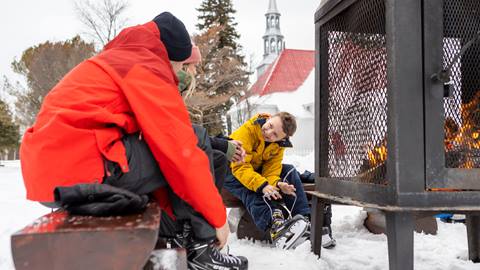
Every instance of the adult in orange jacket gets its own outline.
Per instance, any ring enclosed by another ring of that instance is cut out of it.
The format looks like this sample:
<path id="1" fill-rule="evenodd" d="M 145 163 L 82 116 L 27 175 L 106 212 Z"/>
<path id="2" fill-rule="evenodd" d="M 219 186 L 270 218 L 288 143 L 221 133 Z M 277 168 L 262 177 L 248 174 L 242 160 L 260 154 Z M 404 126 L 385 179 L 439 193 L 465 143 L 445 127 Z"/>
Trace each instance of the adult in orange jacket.
<path id="1" fill-rule="evenodd" d="M 140 194 L 154 193 L 160 204 L 177 217 L 177 222 L 191 222 L 194 237 L 189 240 L 189 263 L 207 265 L 213 261 L 226 269 L 234 262 L 239 269 L 246 269 L 246 259 L 220 254 L 212 242 L 216 237 L 221 247 L 226 242 L 228 234 L 225 208 L 212 179 L 208 158 L 197 146 L 197 139 L 193 131 L 187 111 L 177 88 L 178 80 L 175 74 L 182 66 L 182 62 L 190 56 L 192 47 L 189 35 L 182 22 L 166 11 L 145 24 L 127 28 L 105 46 L 99 54 L 81 63 L 66 75 L 50 92 L 45 98 L 35 123 L 25 133 L 20 149 L 22 170 L 28 199 L 45 203 L 53 203 L 55 187 L 68 187 L 84 184 L 106 183 Z M 145 164 L 159 165 L 149 171 L 145 172 Z M 212 256 L 221 256 L 215 261 Z"/>

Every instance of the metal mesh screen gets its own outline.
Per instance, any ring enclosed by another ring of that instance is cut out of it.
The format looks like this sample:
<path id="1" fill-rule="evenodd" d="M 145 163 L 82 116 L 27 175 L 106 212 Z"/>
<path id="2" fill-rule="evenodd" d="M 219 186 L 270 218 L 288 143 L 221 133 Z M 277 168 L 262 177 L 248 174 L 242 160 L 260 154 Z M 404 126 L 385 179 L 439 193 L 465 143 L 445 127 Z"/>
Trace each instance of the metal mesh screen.
<path id="1" fill-rule="evenodd" d="M 320 176 L 367 183 L 386 184 L 386 174 L 387 94 L 387 57 L 385 31 L 385 7 L 384 0 L 359 0 L 320 27 L 320 87 L 321 95 L 320 106 L 321 110 L 320 153 Z"/>
<path id="2" fill-rule="evenodd" d="M 444 98 L 445 118 L 445 159 L 447 168 L 480 168 L 480 53 L 480 42 L 476 42 L 466 51 L 460 59 L 453 64 L 451 71 L 452 84 L 450 88 L 450 96 Z M 451 63 L 464 45 L 474 38 L 480 30 L 480 0 L 444 0 L 443 4 L 444 12 L 443 16 L 444 22 L 444 30 L 443 47 L 444 55 L 443 60 L 445 69 Z"/>

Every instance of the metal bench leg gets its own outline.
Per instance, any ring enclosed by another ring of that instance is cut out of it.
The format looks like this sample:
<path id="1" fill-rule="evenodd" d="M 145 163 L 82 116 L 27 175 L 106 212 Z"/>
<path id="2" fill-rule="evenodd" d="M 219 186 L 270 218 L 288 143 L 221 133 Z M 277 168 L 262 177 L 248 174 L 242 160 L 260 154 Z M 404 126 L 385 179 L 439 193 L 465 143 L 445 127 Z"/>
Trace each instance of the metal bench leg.
<path id="1" fill-rule="evenodd" d="M 413 255 L 414 235 L 413 237 L 414 223 L 412 212 L 386 212 L 386 224 L 388 243 L 389 265 L 389 270 L 413 270 L 414 259 Z"/>
<path id="2" fill-rule="evenodd" d="M 480 262 L 480 217 L 479 215 L 480 213 L 476 212 L 476 213 L 467 214 L 466 217 L 467 236 L 468 242 L 469 259 L 476 263 Z"/>
<path id="3" fill-rule="evenodd" d="M 324 221 L 324 209 L 325 205 L 324 201 L 317 197 L 313 196 L 312 201 L 312 209 L 311 232 L 311 236 L 312 250 L 316 255 L 321 256 L 322 238 L 322 229 Z"/>

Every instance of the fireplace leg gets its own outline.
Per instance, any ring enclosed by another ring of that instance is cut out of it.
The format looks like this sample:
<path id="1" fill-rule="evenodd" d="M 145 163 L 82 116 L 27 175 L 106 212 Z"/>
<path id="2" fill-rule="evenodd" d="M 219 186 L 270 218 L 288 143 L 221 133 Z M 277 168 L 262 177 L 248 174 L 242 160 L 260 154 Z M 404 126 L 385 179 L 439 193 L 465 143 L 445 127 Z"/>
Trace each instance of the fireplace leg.
<path id="1" fill-rule="evenodd" d="M 413 214 L 410 212 L 386 212 L 386 218 L 389 261 L 389 270 L 413 270 L 413 252 L 414 238 L 413 234 L 414 228 L 414 223 Z"/>
<path id="2" fill-rule="evenodd" d="M 480 215 L 479 211 L 474 213 L 469 213 L 466 215 L 466 219 L 467 235 L 468 243 L 469 259 L 476 263 L 480 262 Z"/>
<path id="3" fill-rule="evenodd" d="M 311 244 L 312 250 L 316 255 L 321 256 L 322 238 L 322 229 L 324 221 L 324 212 L 325 202 L 321 199 L 315 196 L 312 196 L 312 207 L 311 234 L 310 238 L 311 240 Z"/>

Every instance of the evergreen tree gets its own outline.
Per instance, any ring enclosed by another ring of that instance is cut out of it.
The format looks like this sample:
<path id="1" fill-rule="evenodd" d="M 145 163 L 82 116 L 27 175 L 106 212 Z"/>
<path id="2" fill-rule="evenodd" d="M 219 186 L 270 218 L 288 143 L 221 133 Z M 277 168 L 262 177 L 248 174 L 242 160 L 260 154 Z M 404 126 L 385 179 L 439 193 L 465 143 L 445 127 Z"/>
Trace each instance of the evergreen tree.
<path id="1" fill-rule="evenodd" d="M 18 146 L 20 138 L 19 131 L 19 127 L 13 122 L 12 117 L 7 105 L 4 101 L 0 100 L 0 151 L 8 149 L 16 148 Z"/>
<path id="2" fill-rule="evenodd" d="M 197 26 L 201 33 L 193 38 L 195 43 L 200 49 L 202 56 L 202 62 L 197 68 L 197 82 L 196 93 L 188 99 L 186 101 L 192 116 L 192 121 L 205 126 L 211 135 L 216 135 L 226 130 L 225 118 L 225 114 L 231 105 L 231 100 L 238 97 L 247 90 L 249 72 L 243 56 L 241 53 L 241 47 L 237 42 L 239 35 L 235 29 L 236 24 L 233 15 L 236 11 L 233 8 L 231 0 L 204 0 L 197 10 L 201 13 L 198 17 L 199 23 Z"/>
<path id="3" fill-rule="evenodd" d="M 201 5 L 197 10 L 201 13 L 198 17 L 199 22 L 196 26 L 201 31 L 209 29 L 215 26 L 220 26 L 222 27 L 219 33 L 219 39 L 218 48 L 231 47 L 235 53 L 242 47 L 237 42 L 240 36 L 234 27 L 238 24 L 234 21 L 233 14 L 237 13 L 233 6 L 231 0 L 204 0 Z"/>

